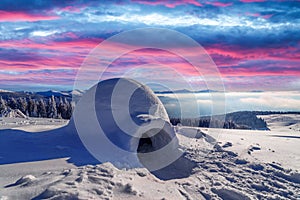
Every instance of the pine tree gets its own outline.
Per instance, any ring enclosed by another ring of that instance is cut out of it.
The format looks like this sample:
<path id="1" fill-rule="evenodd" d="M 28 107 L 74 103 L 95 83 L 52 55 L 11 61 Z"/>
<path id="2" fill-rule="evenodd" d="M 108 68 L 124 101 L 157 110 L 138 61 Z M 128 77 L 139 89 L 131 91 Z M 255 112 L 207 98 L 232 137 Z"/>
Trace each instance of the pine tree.
<path id="1" fill-rule="evenodd" d="M 17 103 L 17 107 L 22 113 L 26 114 L 27 112 L 27 103 L 25 99 L 20 97 L 19 99 L 18 97 Z"/>
<path id="2" fill-rule="evenodd" d="M 2 97 L 1 95 L 0 97 L 0 114 L 7 110 L 7 103 Z"/>
<path id="3" fill-rule="evenodd" d="M 66 98 L 64 98 L 64 104 L 65 104 L 67 109 L 66 112 L 66 117 L 65 115 L 66 118 L 64 119 L 70 119 L 72 117 L 72 113 L 75 106 L 75 105 L 71 103 L 73 102 L 68 102 Z"/>
<path id="4" fill-rule="evenodd" d="M 17 105 L 18 107 L 16 99 L 13 97 L 12 96 L 10 100 L 9 98 L 8 105 L 11 109 L 17 109 Z"/>
<path id="5" fill-rule="evenodd" d="M 47 117 L 50 118 L 56 118 L 58 117 L 57 112 L 56 102 L 54 96 L 52 95 L 50 99 L 49 97 L 48 106 Z"/>
<path id="6" fill-rule="evenodd" d="M 47 112 L 45 103 L 43 99 L 40 99 L 37 105 L 37 111 L 38 117 L 46 118 L 47 116 Z"/>
<path id="7" fill-rule="evenodd" d="M 28 101 L 27 106 L 27 110 L 28 116 L 32 117 L 34 107 L 34 103 L 32 99 L 31 98 L 30 96 L 28 100 L 27 103 Z"/>
<path id="8" fill-rule="evenodd" d="M 67 105 L 68 101 L 67 103 L 66 99 L 64 99 L 64 102 L 60 96 L 60 100 L 57 108 L 58 114 L 59 114 L 61 118 L 66 119 L 67 119 L 68 103 Z"/>
<path id="9" fill-rule="evenodd" d="M 33 99 L 33 107 L 31 115 L 33 117 L 38 117 L 38 112 L 37 103 L 35 99 Z"/>

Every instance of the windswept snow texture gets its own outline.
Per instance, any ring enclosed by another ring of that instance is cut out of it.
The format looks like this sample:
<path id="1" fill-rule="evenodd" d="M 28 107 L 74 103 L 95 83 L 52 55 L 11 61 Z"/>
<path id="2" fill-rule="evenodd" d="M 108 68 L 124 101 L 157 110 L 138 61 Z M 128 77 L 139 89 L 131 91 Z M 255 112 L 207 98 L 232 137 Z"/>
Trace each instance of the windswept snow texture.
<path id="1" fill-rule="evenodd" d="M 184 157 L 195 164 L 189 176 L 185 178 L 165 180 L 160 180 L 144 168 L 124 169 L 118 169 L 110 163 L 106 163 L 95 165 L 76 166 L 66 162 L 66 158 L 43 159 L 43 161 L 23 162 L 18 163 L 4 164 L 6 159 L 14 160 L 1 155 L 4 150 L 20 153 L 27 148 L 31 148 L 41 142 L 41 137 L 52 138 L 50 143 L 45 148 L 56 148 L 56 153 L 70 152 L 73 147 L 72 137 L 66 138 L 57 137 L 65 134 L 59 129 L 46 132 L 36 132 L 36 138 L 41 135 L 39 141 L 30 137 L 21 138 L 25 135 L 30 133 L 7 130 L 0 131 L 0 159 L 1 163 L 0 168 L 0 199 L 150 199 L 193 199 L 198 200 L 205 199 L 238 199 L 300 199 L 299 146 L 299 116 L 295 115 L 266 115 L 265 120 L 270 123 L 270 131 L 232 130 L 212 129 L 202 129 L 187 127 L 177 127 L 176 130 L 179 141 L 180 147 L 185 153 Z M 51 142 L 58 143 L 54 140 L 66 140 L 64 146 L 57 147 Z M 3 147 L 4 140 L 11 144 Z M 31 147 L 26 146 L 21 150 L 22 144 L 31 145 Z M 212 146 L 216 139 L 218 144 Z M 50 133 L 57 134 L 53 138 Z M 195 138 L 191 137 L 196 134 Z"/>

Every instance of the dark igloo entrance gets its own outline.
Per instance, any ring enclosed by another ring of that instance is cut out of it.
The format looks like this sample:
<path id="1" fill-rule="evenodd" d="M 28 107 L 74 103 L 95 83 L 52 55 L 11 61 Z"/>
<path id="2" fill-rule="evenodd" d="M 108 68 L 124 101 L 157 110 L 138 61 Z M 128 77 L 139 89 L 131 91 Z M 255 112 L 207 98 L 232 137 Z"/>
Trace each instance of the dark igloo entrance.
<path id="1" fill-rule="evenodd" d="M 137 149 L 137 153 L 143 154 L 141 153 L 147 153 L 155 151 L 167 145 L 172 139 L 169 135 L 168 133 L 163 130 L 156 129 L 152 129 L 150 130 L 142 135 L 142 136 L 139 140 L 138 148 Z"/>
<path id="2" fill-rule="evenodd" d="M 144 134 L 143 136 L 144 137 L 140 139 L 139 142 L 137 152 L 139 153 L 143 153 L 152 152 L 153 150 L 153 146 L 152 141 L 148 136 Z"/>
<path id="3" fill-rule="evenodd" d="M 144 167 L 148 169 L 154 163 L 161 162 L 172 152 L 165 152 L 161 154 L 156 154 L 152 156 L 147 155 L 147 154 L 158 150 L 162 148 L 170 143 L 172 139 L 168 133 L 163 130 L 153 129 L 143 134 L 139 141 L 137 149 L 137 155 L 140 162 Z M 155 171 L 151 171 L 151 173 L 161 180 L 168 180 L 178 178 L 183 178 L 187 177 L 191 174 L 192 170 L 195 166 L 195 163 L 186 158 L 183 155 L 170 164 L 165 167 Z M 179 151 L 177 147 L 171 150 L 174 151 Z M 153 136 L 149 137 L 149 135 L 153 135 L 153 133 L 157 133 Z"/>

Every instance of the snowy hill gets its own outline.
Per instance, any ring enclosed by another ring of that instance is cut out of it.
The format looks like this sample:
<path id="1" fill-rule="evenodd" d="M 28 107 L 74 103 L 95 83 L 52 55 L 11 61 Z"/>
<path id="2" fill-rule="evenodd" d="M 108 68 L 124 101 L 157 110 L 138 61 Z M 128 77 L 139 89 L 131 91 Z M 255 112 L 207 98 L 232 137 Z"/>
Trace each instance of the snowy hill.
<path id="1" fill-rule="evenodd" d="M 71 91 L 66 91 L 70 94 L 76 96 L 82 96 L 83 95 L 85 91 L 76 89 Z"/>
<path id="2" fill-rule="evenodd" d="M 13 93 L 13 91 L 6 90 L 0 89 L 0 93 Z"/>
<path id="3" fill-rule="evenodd" d="M 49 97 L 53 96 L 58 97 L 67 97 L 71 98 L 73 96 L 79 96 L 79 97 L 83 95 L 84 91 L 80 90 L 63 91 L 50 90 L 48 91 L 43 91 L 34 93 L 45 97 Z"/>
<path id="4" fill-rule="evenodd" d="M 40 92 L 36 92 L 36 94 L 41 95 L 47 97 L 55 96 L 56 97 L 71 97 L 71 94 L 66 92 L 62 92 L 53 90 L 49 90 L 49 91 Z"/>

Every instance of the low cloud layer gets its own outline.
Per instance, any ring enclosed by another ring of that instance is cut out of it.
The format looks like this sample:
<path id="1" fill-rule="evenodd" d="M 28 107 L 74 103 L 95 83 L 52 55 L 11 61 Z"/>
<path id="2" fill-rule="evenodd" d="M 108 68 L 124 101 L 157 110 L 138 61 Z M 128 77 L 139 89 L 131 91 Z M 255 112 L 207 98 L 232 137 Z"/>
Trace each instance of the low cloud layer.
<path id="1" fill-rule="evenodd" d="M 277 91 L 279 92 L 229 92 L 225 93 L 226 100 L 225 103 L 225 108 L 226 112 L 245 111 L 300 111 L 300 92 L 296 91 L 292 92 L 283 92 Z M 177 98 L 173 95 L 169 94 L 165 95 L 160 95 L 163 102 L 170 113 L 177 116 L 180 112 L 178 112 L 179 105 L 181 105 L 181 109 L 186 111 L 187 110 L 186 114 L 192 113 L 199 114 L 193 111 L 197 104 L 199 107 L 199 112 L 201 116 L 210 115 L 213 109 L 213 105 L 221 105 L 222 102 L 219 102 L 219 99 L 212 100 L 211 93 L 197 93 L 196 96 L 196 102 L 193 94 L 177 94 Z M 181 104 L 179 104 L 180 100 Z"/>

